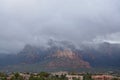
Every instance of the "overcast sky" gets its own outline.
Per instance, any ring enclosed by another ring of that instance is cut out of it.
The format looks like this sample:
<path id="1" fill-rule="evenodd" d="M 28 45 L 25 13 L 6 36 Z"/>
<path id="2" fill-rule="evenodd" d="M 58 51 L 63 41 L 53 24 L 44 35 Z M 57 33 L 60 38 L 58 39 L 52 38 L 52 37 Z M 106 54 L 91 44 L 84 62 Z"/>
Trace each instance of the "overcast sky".
<path id="1" fill-rule="evenodd" d="M 79 44 L 83 42 L 90 41 L 94 41 L 98 42 L 100 41 L 119 42 L 120 44 L 120 0 L 0 0 L 0 52 L 14 52 L 19 50 L 22 49 L 25 44 L 35 44 L 44 45 L 47 41 L 49 39 L 70 41 L 76 44 Z"/>

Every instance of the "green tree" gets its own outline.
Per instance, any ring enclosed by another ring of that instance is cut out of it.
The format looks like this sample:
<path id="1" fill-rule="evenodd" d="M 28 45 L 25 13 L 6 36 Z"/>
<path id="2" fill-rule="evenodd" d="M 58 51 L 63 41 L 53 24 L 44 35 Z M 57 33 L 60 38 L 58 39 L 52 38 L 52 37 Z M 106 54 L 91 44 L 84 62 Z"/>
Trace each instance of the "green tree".
<path id="1" fill-rule="evenodd" d="M 61 75 L 60 78 L 62 80 L 67 80 L 66 75 Z"/>
<path id="2" fill-rule="evenodd" d="M 5 73 L 1 73 L 0 71 L 0 80 L 7 80 L 6 76 L 7 78 L 7 76 Z"/>
<path id="3" fill-rule="evenodd" d="M 73 80 L 81 80 L 78 78 L 73 78 Z"/>
<path id="4" fill-rule="evenodd" d="M 23 80 L 23 79 L 22 75 L 21 77 L 19 73 L 14 73 L 14 76 L 12 76 L 11 80 Z"/>
<path id="5" fill-rule="evenodd" d="M 111 80 L 120 80 L 119 78 L 114 78 Z"/>
<path id="6" fill-rule="evenodd" d="M 84 74 L 83 79 L 84 80 L 93 80 L 92 77 L 92 75 L 88 73 L 86 74 Z"/>
<path id="7" fill-rule="evenodd" d="M 6 74 L 5 73 L 1 73 L 0 71 L 0 77 L 6 77 Z"/>
<path id="8" fill-rule="evenodd" d="M 45 77 L 45 78 L 49 77 L 50 74 L 46 72 L 40 72 L 38 75 L 41 77 Z"/>
<path id="9" fill-rule="evenodd" d="M 7 80 L 7 78 L 5 77 L 1 77 L 0 80 Z"/>

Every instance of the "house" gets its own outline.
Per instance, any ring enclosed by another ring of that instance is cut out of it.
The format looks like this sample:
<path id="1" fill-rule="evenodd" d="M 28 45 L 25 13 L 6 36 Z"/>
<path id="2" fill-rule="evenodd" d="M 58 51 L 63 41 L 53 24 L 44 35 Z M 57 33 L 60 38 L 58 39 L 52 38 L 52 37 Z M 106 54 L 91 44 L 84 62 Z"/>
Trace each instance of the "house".
<path id="1" fill-rule="evenodd" d="M 67 80 L 73 80 L 75 78 L 81 80 L 83 80 L 83 76 L 79 75 L 67 75 L 65 76 L 69 79 Z"/>
<path id="2" fill-rule="evenodd" d="M 110 75 L 94 75 L 91 77 L 95 80 L 112 80 L 114 77 Z"/>
<path id="3" fill-rule="evenodd" d="M 65 71 L 59 71 L 61 72 L 56 72 L 50 73 L 54 76 L 56 76 L 56 75 L 60 77 L 62 75 L 67 75 L 69 73 Z"/>

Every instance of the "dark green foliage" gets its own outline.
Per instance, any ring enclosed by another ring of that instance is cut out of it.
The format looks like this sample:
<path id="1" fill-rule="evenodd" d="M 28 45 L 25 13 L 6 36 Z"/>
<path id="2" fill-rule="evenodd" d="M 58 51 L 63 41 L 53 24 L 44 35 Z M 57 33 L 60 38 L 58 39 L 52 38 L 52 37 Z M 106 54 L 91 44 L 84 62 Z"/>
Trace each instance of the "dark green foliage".
<path id="1" fill-rule="evenodd" d="M 12 76 L 11 80 L 23 80 L 23 79 L 22 75 L 21 77 L 19 73 L 14 73 L 14 76 Z"/>
<path id="2" fill-rule="evenodd" d="M 41 77 L 45 77 L 45 78 L 49 77 L 50 74 L 45 72 L 40 72 L 38 75 Z"/>
<path id="3" fill-rule="evenodd" d="M 67 80 L 66 75 L 57 76 L 53 76 L 48 73 L 44 72 L 41 72 L 37 75 L 31 75 L 29 79 L 30 80 Z"/>
<path id="4" fill-rule="evenodd" d="M 83 80 L 93 80 L 92 77 L 92 75 L 88 73 L 83 76 Z"/>
<path id="5" fill-rule="evenodd" d="M 6 76 L 8 76 L 4 73 L 0 73 L 0 80 L 7 80 Z"/>
<path id="6" fill-rule="evenodd" d="M 114 78 L 111 80 L 120 80 L 120 78 Z"/>
<path id="7" fill-rule="evenodd" d="M 5 77 L 1 77 L 0 80 L 7 80 L 7 78 Z"/>
<path id="8" fill-rule="evenodd" d="M 0 73 L 0 77 L 6 77 L 6 74 L 2 73 Z"/>
<path id="9" fill-rule="evenodd" d="M 79 80 L 81 79 L 75 78 L 72 79 L 75 80 Z"/>

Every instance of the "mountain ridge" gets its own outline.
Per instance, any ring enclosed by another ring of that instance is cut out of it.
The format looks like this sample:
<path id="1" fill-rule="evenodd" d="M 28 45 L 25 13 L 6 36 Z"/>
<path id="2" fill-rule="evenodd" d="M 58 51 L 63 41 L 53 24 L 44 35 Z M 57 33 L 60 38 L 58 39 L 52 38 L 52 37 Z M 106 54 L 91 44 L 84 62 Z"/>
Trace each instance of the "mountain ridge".
<path id="1" fill-rule="evenodd" d="M 77 49 L 71 45 L 69 45 L 73 47 L 69 47 L 67 43 L 67 45 L 66 47 L 62 47 L 58 45 L 57 46 L 51 43 L 52 46 L 51 46 L 47 48 L 35 46 L 30 45 L 26 45 L 18 54 L 14 54 L 4 55 L 2 53 L 3 57 L 0 57 L 0 64 L 2 68 L 9 69 L 8 66 L 15 66 L 20 67 L 18 66 L 22 65 L 26 66 L 29 65 L 29 67 L 33 65 L 35 65 L 32 67 L 35 67 L 39 69 L 47 69 L 52 70 L 56 69 L 61 70 L 68 68 L 72 70 L 72 69 L 76 69 L 89 68 L 89 69 L 95 67 L 120 67 L 119 60 L 120 62 L 120 48 L 118 44 L 103 43 L 99 45 L 98 46 L 97 48 L 91 47 L 88 46 L 83 49 Z"/>

